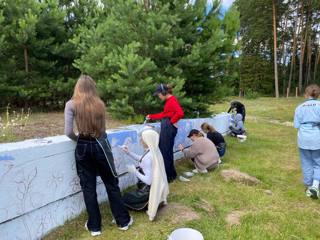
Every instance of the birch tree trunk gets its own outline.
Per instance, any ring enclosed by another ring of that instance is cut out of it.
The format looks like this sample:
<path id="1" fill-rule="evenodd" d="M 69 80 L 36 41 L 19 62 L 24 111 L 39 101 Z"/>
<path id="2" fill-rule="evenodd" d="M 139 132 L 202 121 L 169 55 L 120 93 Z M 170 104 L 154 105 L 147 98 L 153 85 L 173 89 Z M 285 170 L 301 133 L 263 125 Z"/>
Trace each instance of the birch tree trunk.
<path id="1" fill-rule="evenodd" d="M 274 62 L 275 86 L 275 97 L 278 98 L 279 98 L 279 89 L 278 76 L 277 59 L 277 38 L 276 21 L 276 15 L 275 0 L 273 0 L 273 29 L 274 47 Z"/>

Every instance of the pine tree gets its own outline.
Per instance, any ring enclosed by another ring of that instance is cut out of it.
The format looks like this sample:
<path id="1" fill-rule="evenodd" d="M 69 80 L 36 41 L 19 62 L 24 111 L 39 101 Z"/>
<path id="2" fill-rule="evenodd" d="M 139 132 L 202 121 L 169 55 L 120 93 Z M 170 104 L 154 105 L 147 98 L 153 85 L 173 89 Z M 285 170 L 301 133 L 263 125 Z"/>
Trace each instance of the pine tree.
<path id="1" fill-rule="evenodd" d="M 105 18 L 93 28 L 84 28 L 73 40 L 74 45 L 78 46 L 80 58 L 75 61 L 75 65 L 83 72 L 88 73 L 98 80 L 98 84 L 103 97 L 110 107 L 111 112 L 118 117 L 132 117 L 136 114 L 143 114 L 159 109 L 159 102 L 150 95 L 158 83 L 168 83 L 174 86 L 174 94 L 179 97 L 187 112 L 191 113 L 195 109 L 204 111 L 211 102 L 217 98 L 218 89 L 222 84 L 227 67 L 226 66 L 233 53 L 239 15 L 234 8 L 226 20 L 221 19 L 217 13 L 205 15 L 206 1 L 198 1 L 193 6 L 181 0 L 169 1 L 140 1 L 125 1 L 103 1 L 106 6 Z"/>
<path id="2" fill-rule="evenodd" d="M 73 59 L 75 58 L 73 45 L 68 42 L 70 35 L 65 25 L 66 13 L 59 5 L 58 1 L 50 0 L 45 1 L 23 0 L 11 1 L 5 0 L 0 3 L 0 9 L 3 16 L 2 40 L 7 43 L 5 49 L 1 50 L 0 60 L 2 63 L 0 67 L 1 77 L 1 82 L 7 86 L 5 93 L 9 100 L 1 102 L 6 105 L 9 101 L 12 105 L 23 106 L 27 104 L 53 107 L 57 106 L 61 106 L 61 99 L 65 99 L 70 96 L 72 81 L 68 79 L 79 75 L 79 71 L 72 66 Z"/>

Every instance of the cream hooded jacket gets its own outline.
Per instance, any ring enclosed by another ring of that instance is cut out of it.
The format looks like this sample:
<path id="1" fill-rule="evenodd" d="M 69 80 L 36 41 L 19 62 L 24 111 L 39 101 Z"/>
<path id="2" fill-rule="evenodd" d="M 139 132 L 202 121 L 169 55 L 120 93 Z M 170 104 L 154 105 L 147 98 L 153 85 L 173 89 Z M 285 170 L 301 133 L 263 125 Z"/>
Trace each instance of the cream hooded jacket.
<path id="1" fill-rule="evenodd" d="M 150 151 L 152 158 L 152 182 L 149 196 L 148 209 L 147 213 L 150 221 L 153 221 L 155 217 L 160 203 L 167 203 L 167 197 L 169 193 L 169 188 L 166 174 L 164 165 L 164 161 L 162 155 L 158 146 L 159 142 L 159 134 L 154 130 L 150 128 L 143 131 L 141 135 L 142 139 L 148 147 Z"/>

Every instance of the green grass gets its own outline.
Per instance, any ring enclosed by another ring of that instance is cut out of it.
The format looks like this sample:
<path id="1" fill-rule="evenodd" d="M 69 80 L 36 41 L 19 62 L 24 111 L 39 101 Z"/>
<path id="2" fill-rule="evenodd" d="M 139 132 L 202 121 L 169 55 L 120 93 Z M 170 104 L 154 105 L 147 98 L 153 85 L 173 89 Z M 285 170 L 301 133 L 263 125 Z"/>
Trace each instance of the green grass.
<path id="1" fill-rule="evenodd" d="M 248 117 L 256 117 L 284 121 L 293 121 L 294 111 L 297 105 L 303 101 L 303 98 L 281 98 L 277 99 L 273 98 L 263 97 L 256 99 L 240 99 L 236 98 L 232 99 L 228 99 L 231 101 L 234 100 L 238 100 L 245 104 Z M 225 102 L 219 104 L 213 105 L 210 110 L 215 113 L 226 112 L 229 108 L 231 102 Z"/>
<path id="2" fill-rule="evenodd" d="M 317 227 L 320 223 L 319 213 L 320 209 L 319 201 L 309 199 L 304 196 L 304 187 L 301 182 L 301 173 L 296 144 L 296 130 L 291 127 L 267 122 L 259 119 L 276 119 L 280 121 L 292 121 L 294 109 L 303 99 L 281 99 L 261 98 L 254 100 L 244 100 L 248 110 L 248 118 L 246 125 L 249 135 L 248 140 L 242 144 L 233 138 L 227 138 L 228 149 L 224 158 L 225 164 L 219 169 L 207 175 L 193 177 L 191 183 L 184 183 L 177 181 L 170 185 L 170 193 L 169 202 L 176 202 L 184 205 L 194 210 L 200 215 L 200 219 L 172 224 L 170 219 L 180 216 L 165 215 L 153 222 L 149 222 L 147 215 L 143 212 L 132 212 L 135 221 L 133 226 L 128 232 L 120 232 L 110 223 L 111 217 L 107 204 L 102 204 L 103 228 L 103 235 L 96 239 L 121 240 L 136 240 L 152 239 L 156 240 L 165 239 L 170 232 L 179 227 L 192 227 L 203 233 L 205 240 L 224 239 L 320 239 L 320 233 Z M 89 234 L 82 228 L 87 216 L 83 214 L 76 219 L 68 222 L 48 235 L 45 239 L 90 239 Z M 263 183 L 253 186 L 232 182 L 225 182 L 220 175 L 221 169 L 232 169 L 240 170 L 258 178 Z M 226 215 L 235 210 L 244 211 L 248 213 L 241 218 L 241 225 L 229 227 L 225 220 Z M 215 209 L 215 213 L 209 213 L 198 207 L 201 199 L 206 200 Z M 228 108 L 227 102 L 212 106 L 212 110 L 219 112 Z M 192 168 L 190 164 L 182 161 L 177 166 L 179 172 Z M 266 189 L 272 190 L 271 196 L 265 193 Z M 256 116 L 258 120 L 254 120 L 253 116 Z"/>

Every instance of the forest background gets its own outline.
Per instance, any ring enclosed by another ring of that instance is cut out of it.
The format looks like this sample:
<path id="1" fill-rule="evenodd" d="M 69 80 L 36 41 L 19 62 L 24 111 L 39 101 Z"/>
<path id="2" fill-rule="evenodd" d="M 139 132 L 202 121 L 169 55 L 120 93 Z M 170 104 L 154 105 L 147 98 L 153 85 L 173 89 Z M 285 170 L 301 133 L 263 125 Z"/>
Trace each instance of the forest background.
<path id="1" fill-rule="evenodd" d="M 313 82 L 320 83 L 320 0 L 236 0 L 229 9 L 225 9 L 221 1 L 151 0 L 14 0 L 0 0 L 0 107 L 26 108 L 31 107 L 42 111 L 63 109 L 65 102 L 72 96 L 73 86 L 81 73 L 89 74 L 96 80 L 99 91 L 113 117 L 118 118 L 134 118 L 159 109 L 161 103 L 151 95 L 158 83 L 170 83 L 189 116 L 197 112 L 206 113 L 211 104 L 227 96 L 241 95 L 250 98 L 261 96 L 280 96 L 301 95 L 305 86 Z"/>

